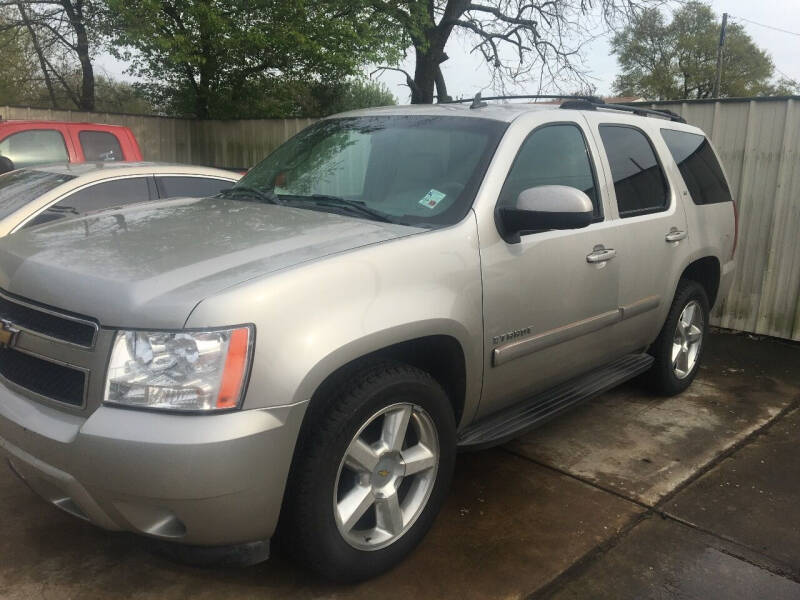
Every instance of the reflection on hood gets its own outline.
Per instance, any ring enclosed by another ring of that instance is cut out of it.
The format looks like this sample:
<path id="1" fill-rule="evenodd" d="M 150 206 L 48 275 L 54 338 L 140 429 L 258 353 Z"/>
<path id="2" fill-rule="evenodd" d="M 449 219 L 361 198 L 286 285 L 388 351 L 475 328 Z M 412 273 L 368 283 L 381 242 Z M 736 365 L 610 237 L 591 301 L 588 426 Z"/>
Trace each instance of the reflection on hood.
<path id="1" fill-rule="evenodd" d="M 105 325 L 133 325 L 144 312 L 149 326 L 181 327 L 193 307 L 205 297 L 246 280 L 343 251 L 424 231 L 416 228 L 303 209 L 219 198 L 173 200 L 159 203 L 148 203 L 121 210 L 102 212 L 26 230 L 0 240 L 0 289 L 60 308 L 97 318 Z"/>

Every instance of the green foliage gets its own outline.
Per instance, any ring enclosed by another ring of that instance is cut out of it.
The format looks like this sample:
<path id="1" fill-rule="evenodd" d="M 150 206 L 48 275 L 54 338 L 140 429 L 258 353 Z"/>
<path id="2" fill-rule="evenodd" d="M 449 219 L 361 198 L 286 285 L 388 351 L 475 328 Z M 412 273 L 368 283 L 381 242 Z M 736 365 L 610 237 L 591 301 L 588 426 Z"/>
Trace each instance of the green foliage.
<path id="1" fill-rule="evenodd" d="M 30 106 L 36 108 L 51 108 L 51 100 L 31 50 L 28 46 L 28 41 L 19 29 L 4 31 L 0 30 L 0 53 L 4 57 L 0 64 L 0 105 Z M 98 112 L 112 112 L 136 114 L 154 114 L 157 109 L 138 86 L 125 82 L 115 80 L 106 76 L 95 76 L 96 110 Z M 62 86 L 54 90 L 56 108 L 75 109 L 73 100 Z M 62 75 L 67 86 L 76 86 L 80 83 L 82 75 L 80 69 L 74 69 Z"/>
<path id="2" fill-rule="evenodd" d="M 138 114 L 152 114 L 156 113 L 156 108 L 144 92 L 138 85 L 116 80 L 105 76 L 95 76 L 96 112 L 108 112 Z"/>
<path id="3" fill-rule="evenodd" d="M 393 105 L 397 103 L 396 98 L 383 83 L 367 80 L 355 79 L 339 83 L 312 86 L 307 96 L 309 103 L 303 107 L 304 116 L 325 116 L 346 111 L 377 106 Z"/>
<path id="4" fill-rule="evenodd" d="M 217 96 L 221 107 L 214 113 L 214 118 L 225 119 L 254 118 L 282 118 L 321 117 L 353 109 L 396 104 L 396 99 L 383 83 L 358 79 L 349 79 L 338 82 L 326 83 L 276 77 L 253 77 L 244 92 L 235 97 Z M 173 116 L 189 116 L 193 114 L 195 98 L 193 91 L 187 87 L 169 90 L 158 84 L 137 84 L 135 89 L 152 102 L 153 110 L 161 114 Z"/>
<path id="5" fill-rule="evenodd" d="M 644 10 L 623 30 L 612 39 L 612 47 L 622 71 L 614 83 L 614 91 L 620 95 L 645 97 L 652 100 L 708 98 L 713 94 L 720 23 L 709 6 L 701 2 L 688 2 L 675 11 L 671 22 L 667 23 L 664 15 L 657 7 Z M 778 88 L 771 83 L 774 67 L 770 56 L 757 46 L 740 25 L 728 23 L 723 58 L 720 97 L 743 97 L 775 94 Z M 782 89 L 787 89 L 784 82 Z"/>
<path id="6" fill-rule="evenodd" d="M 780 77 L 774 85 L 770 95 L 779 96 L 783 96 L 796 95 L 800 94 L 800 82 L 786 77 Z"/>
<path id="7" fill-rule="evenodd" d="M 35 58 L 29 40 L 21 29 L 8 27 L 13 20 L 12 10 L 0 9 L 0 66 L 0 105 L 12 105 L 24 103 L 34 95 L 37 88 L 37 82 L 32 74 L 36 72 Z"/>
<path id="8" fill-rule="evenodd" d="M 290 86 L 293 81 L 329 85 L 357 72 L 364 63 L 398 60 L 402 36 L 386 17 L 364 7 L 364 3 L 351 0 L 286 1 L 282 0 L 108 0 L 107 21 L 116 56 L 132 61 L 134 73 L 150 81 L 147 90 L 151 97 L 169 110 L 181 115 L 208 118 L 263 116 L 263 112 L 280 111 L 285 98 L 264 97 L 276 87 Z"/>

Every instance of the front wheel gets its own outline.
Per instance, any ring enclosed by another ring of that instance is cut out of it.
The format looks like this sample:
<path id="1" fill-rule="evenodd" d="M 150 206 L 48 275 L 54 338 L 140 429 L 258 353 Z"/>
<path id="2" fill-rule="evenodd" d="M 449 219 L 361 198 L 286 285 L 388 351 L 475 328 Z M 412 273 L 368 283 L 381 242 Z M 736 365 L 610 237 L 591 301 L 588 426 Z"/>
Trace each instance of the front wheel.
<path id="1" fill-rule="evenodd" d="M 646 376 L 651 388 L 656 392 L 667 396 L 677 394 L 685 390 L 691 384 L 697 373 L 704 348 L 709 319 L 709 304 L 707 295 L 704 289 L 699 283 L 689 280 L 680 280 L 674 300 L 660 334 L 649 350 L 650 354 L 654 356 L 655 362 Z"/>
<path id="2" fill-rule="evenodd" d="M 372 577 L 392 567 L 417 545 L 430 527 L 447 493 L 455 461 L 455 425 L 451 405 L 442 387 L 425 372 L 403 364 L 380 362 L 351 373 L 329 397 L 316 399 L 322 404 L 310 409 L 293 463 L 285 504 L 286 536 L 293 555 L 327 578 L 350 582 Z"/>

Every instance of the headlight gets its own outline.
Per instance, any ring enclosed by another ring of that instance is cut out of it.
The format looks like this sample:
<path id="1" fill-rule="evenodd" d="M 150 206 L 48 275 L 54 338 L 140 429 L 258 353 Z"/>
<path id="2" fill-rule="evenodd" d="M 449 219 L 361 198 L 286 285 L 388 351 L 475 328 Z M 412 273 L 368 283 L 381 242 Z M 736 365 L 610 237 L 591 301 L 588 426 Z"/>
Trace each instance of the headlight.
<path id="1" fill-rule="evenodd" d="M 240 403 L 248 367 L 252 335 L 249 326 L 227 330 L 171 332 L 137 331 L 118 331 L 114 342 L 106 382 L 104 399 L 105 403 L 135 407 L 187 411 L 211 411 L 237 408 Z"/>

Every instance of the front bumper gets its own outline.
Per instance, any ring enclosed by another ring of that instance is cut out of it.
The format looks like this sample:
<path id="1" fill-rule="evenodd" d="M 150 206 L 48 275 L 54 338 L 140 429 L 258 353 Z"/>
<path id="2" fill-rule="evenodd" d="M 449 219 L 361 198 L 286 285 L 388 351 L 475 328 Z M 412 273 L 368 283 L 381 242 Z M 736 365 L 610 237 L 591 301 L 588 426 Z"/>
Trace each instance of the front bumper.
<path id="1" fill-rule="evenodd" d="M 228 545 L 271 538 L 277 523 L 285 486 L 306 403 L 263 409 L 238 411 L 217 415 L 189 416 L 100 407 L 88 418 L 65 413 L 17 394 L 0 383 L 0 452 L 32 489 L 56 506 L 108 530 L 125 530 L 192 545 Z"/>

